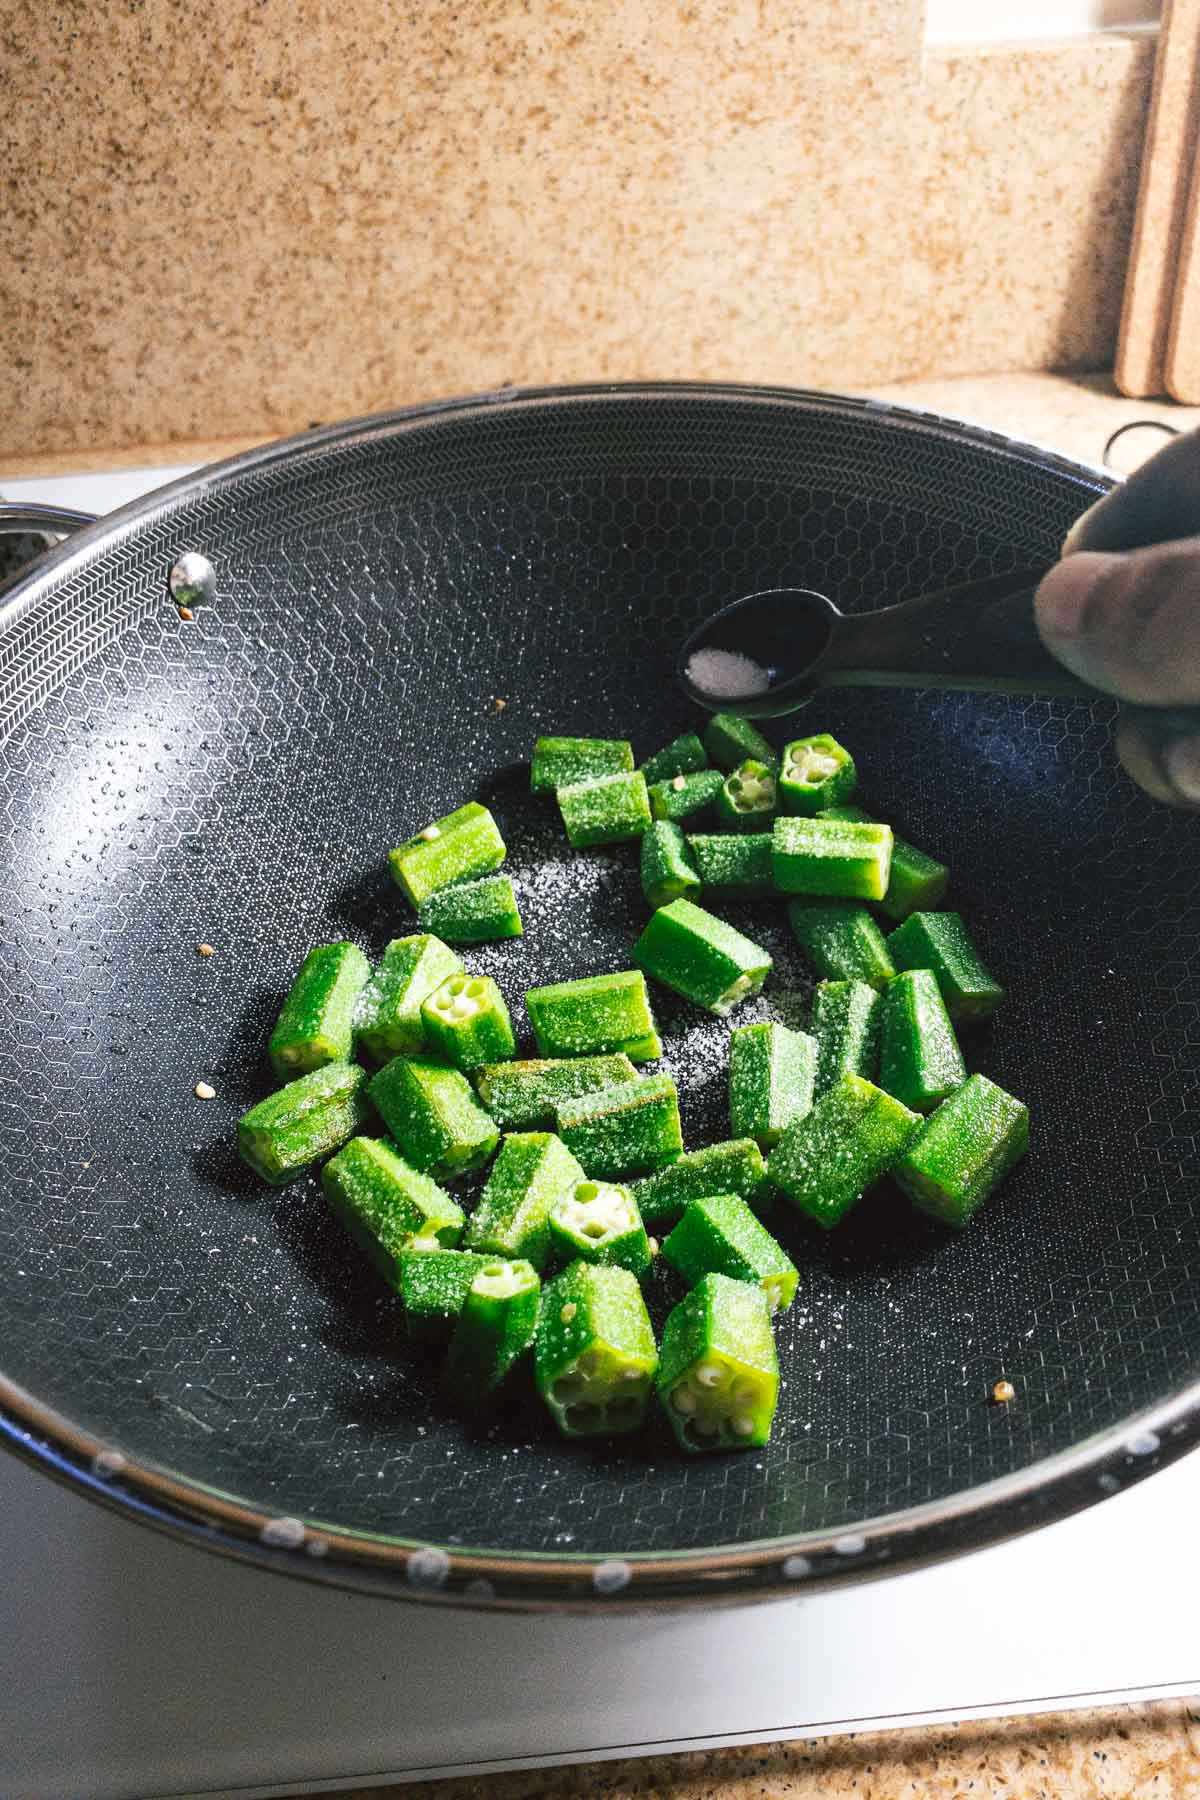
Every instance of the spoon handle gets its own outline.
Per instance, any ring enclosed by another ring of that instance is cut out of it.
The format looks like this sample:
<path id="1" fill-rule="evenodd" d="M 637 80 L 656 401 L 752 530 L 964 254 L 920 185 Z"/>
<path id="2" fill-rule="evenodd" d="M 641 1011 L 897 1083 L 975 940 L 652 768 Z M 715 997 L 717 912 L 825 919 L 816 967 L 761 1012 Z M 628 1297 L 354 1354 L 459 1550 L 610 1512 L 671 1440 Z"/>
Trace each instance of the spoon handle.
<path id="1" fill-rule="evenodd" d="M 823 685 L 932 687 L 1095 698 L 1095 690 L 1067 671 L 1043 646 L 1034 622 L 1033 595 L 1044 571 L 1024 570 L 931 593 L 878 611 L 842 617 L 820 667 Z"/>

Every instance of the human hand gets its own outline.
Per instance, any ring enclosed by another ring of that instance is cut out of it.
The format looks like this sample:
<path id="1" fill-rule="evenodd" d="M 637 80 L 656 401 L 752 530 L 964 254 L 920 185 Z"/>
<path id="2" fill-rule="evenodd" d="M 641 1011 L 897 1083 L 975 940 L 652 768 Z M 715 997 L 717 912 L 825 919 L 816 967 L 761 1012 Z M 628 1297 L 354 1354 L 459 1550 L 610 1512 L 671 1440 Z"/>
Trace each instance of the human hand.
<path id="1" fill-rule="evenodd" d="M 1063 545 L 1063 557 L 1040 584 L 1034 605 L 1038 628 L 1048 649 L 1078 677 L 1128 703 L 1116 732 L 1116 751 L 1125 769 L 1152 797 L 1179 807 L 1200 808 L 1200 709 L 1200 680 L 1200 430 L 1174 439 L 1078 520 Z"/>

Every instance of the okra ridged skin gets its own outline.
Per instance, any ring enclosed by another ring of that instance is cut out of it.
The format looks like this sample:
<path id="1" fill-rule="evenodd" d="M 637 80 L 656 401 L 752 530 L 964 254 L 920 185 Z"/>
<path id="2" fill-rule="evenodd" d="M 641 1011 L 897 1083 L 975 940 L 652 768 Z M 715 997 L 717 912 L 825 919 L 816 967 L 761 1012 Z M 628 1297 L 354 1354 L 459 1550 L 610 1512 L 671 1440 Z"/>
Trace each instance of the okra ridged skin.
<path id="1" fill-rule="evenodd" d="M 882 994 L 873 987 L 857 979 L 819 982 L 814 994 L 811 1019 L 812 1033 L 818 1044 L 818 1059 L 814 1098 L 819 1099 L 846 1074 L 853 1074 L 873 1081 L 878 1072 L 880 1026 Z"/>
<path id="2" fill-rule="evenodd" d="M 462 1209 L 435 1181 L 412 1168 L 389 1141 L 356 1136 L 325 1164 L 320 1178 L 331 1211 L 392 1288 L 398 1287 L 399 1259 L 416 1238 L 445 1250 L 456 1247 L 466 1221 Z"/>
<path id="3" fill-rule="evenodd" d="M 950 872 L 947 866 L 896 834 L 893 828 L 893 843 L 889 882 L 886 892 L 877 903 L 881 911 L 893 921 L 901 922 L 913 912 L 931 910 L 939 905 L 946 891 Z M 828 808 L 824 816 L 854 823 L 876 823 L 871 814 L 851 805 Z"/>
<path id="4" fill-rule="evenodd" d="M 708 768 L 708 756 L 700 739 L 693 731 L 681 735 L 643 762 L 641 769 L 648 786 L 672 779 L 676 776 L 699 772 Z"/>
<path id="5" fill-rule="evenodd" d="M 523 1131 L 553 1128 L 558 1104 L 581 1094 L 639 1079 L 638 1071 L 626 1053 L 616 1053 L 568 1058 L 519 1060 L 486 1065 L 475 1072 L 474 1078 L 482 1104 L 503 1131 Z"/>
<path id="6" fill-rule="evenodd" d="M 806 1115 L 788 1128 L 767 1161 L 768 1178 L 793 1206 L 823 1228 L 834 1228 L 862 1195 L 896 1163 L 922 1126 L 922 1118 L 872 1083 L 847 1074 Z"/>
<path id="7" fill-rule="evenodd" d="M 561 1103 L 556 1116 L 561 1137 L 590 1178 L 613 1179 L 650 1172 L 674 1161 L 683 1149 L 676 1086 L 671 1077 L 660 1073 Z"/>
<path id="8" fill-rule="evenodd" d="M 981 960 L 961 915 L 955 912 L 914 913 L 886 938 L 888 951 L 899 971 L 926 967 L 935 975 L 949 1014 L 956 1022 L 990 1018 L 1004 997 L 1004 991 Z"/>
<path id="9" fill-rule="evenodd" d="M 687 842 L 705 894 L 714 899 L 735 899 L 769 895 L 773 892 L 772 835 L 770 831 L 741 834 L 689 834 Z"/>
<path id="10" fill-rule="evenodd" d="M 734 1138 L 752 1137 L 764 1150 L 773 1147 L 788 1124 L 810 1110 L 813 1100 L 817 1058 L 817 1042 L 807 1034 L 789 1029 L 774 1020 L 736 1028 L 730 1035 L 729 1088 L 730 1129 Z"/>
<path id="11" fill-rule="evenodd" d="M 706 1274 L 667 1317 L 660 1346 L 656 1391 L 680 1446 L 690 1454 L 757 1447 L 767 1443 L 778 1399 L 779 1369 L 768 1304 L 762 1288 L 715 1272 Z"/>
<path id="12" fill-rule="evenodd" d="M 662 1256 L 692 1287 L 708 1273 L 718 1272 L 736 1280 L 757 1284 L 765 1294 L 770 1314 L 787 1309 L 794 1299 L 799 1273 L 788 1255 L 738 1195 L 712 1195 L 691 1201 L 662 1245 Z"/>
<path id="13" fill-rule="evenodd" d="M 879 1085 L 915 1112 L 927 1113 L 965 1083 L 967 1076 L 964 1060 L 934 974 L 923 968 L 898 974 L 888 985 L 883 997 Z"/>
<path id="14" fill-rule="evenodd" d="M 434 935 L 421 933 L 391 940 L 360 995 L 356 1011 L 356 1043 L 380 1063 L 400 1054 L 417 1054 L 427 1046 L 420 1010 L 422 1002 L 450 976 L 463 973 L 463 964 L 456 952 Z"/>
<path id="15" fill-rule="evenodd" d="M 410 1341 L 428 1343 L 447 1338 L 461 1310 L 473 1278 L 493 1257 L 456 1249 L 408 1248 L 398 1254 L 395 1287 L 403 1303 L 405 1332 Z"/>
<path id="16" fill-rule="evenodd" d="M 312 1162 L 331 1154 L 366 1127 L 369 1117 L 366 1070 L 350 1062 L 329 1063 L 292 1081 L 254 1106 L 237 1122 L 237 1152 L 252 1170 L 273 1186 L 282 1186 L 300 1177 Z"/>
<path id="17" fill-rule="evenodd" d="M 492 875 L 456 883 L 429 896 L 418 909 L 418 919 L 423 929 L 453 943 L 478 943 L 505 940 L 523 935 L 523 925 L 510 877 L 504 875 Z"/>
<path id="18" fill-rule="evenodd" d="M 629 1187 L 613 1183 L 586 1181 L 578 1183 L 555 1203 L 549 1218 L 549 1261 L 556 1268 L 577 1260 L 624 1267 L 640 1278 L 649 1270 L 652 1258 L 647 1233 Z"/>
<path id="19" fill-rule="evenodd" d="M 731 925 L 687 900 L 676 900 L 656 910 L 633 947 L 632 960 L 663 985 L 720 1017 L 726 1016 L 737 1004 L 758 994 L 772 965 L 771 955 Z"/>
<path id="20" fill-rule="evenodd" d="M 675 821 L 691 816 L 714 804 L 716 797 L 723 785 L 724 778 L 720 770 L 705 769 L 688 775 L 680 775 L 664 781 L 657 781 L 647 789 L 653 818 Z"/>
<path id="21" fill-rule="evenodd" d="M 513 1367 L 531 1346 L 537 1322 L 541 1290 L 538 1275 L 528 1262 L 518 1259 L 489 1259 L 473 1279 L 452 1333 L 441 1378 L 442 1393 L 460 1412 L 471 1415 L 484 1409 Z"/>
<path id="22" fill-rule="evenodd" d="M 773 1196 L 762 1151 L 752 1138 L 720 1142 L 684 1154 L 665 1168 L 633 1184 L 633 1195 L 647 1229 L 654 1232 L 675 1224 L 689 1202 L 709 1194 L 733 1192 L 741 1196 L 756 1211 L 761 1211 Z"/>
<path id="23" fill-rule="evenodd" d="M 368 1083 L 369 1096 L 405 1157 L 414 1167 L 440 1181 L 455 1179 L 477 1169 L 492 1155 L 500 1135 L 494 1122 L 481 1106 L 463 1073 L 428 1057 L 396 1057 L 386 1064 Z"/>
<path id="24" fill-rule="evenodd" d="M 636 1276 L 626 1268 L 579 1261 L 573 1262 L 545 1287 L 534 1344 L 534 1375 L 538 1391 L 565 1437 L 611 1436 L 637 1429 L 643 1422 L 658 1367 L 658 1355 L 650 1320 Z"/>
<path id="25" fill-rule="evenodd" d="M 829 734 L 822 733 L 789 742 L 784 748 L 779 784 L 780 809 L 786 814 L 811 816 L 820 813 L 829 816 L 829 810 L 847 800 L 855 791 L 857 780 L 855 765 L 849 752 Z"/>
<path id="26" fill-rule="evenodd" d="M 509 1133 L 503 1139 L 484 1191 L 468 1223 L 465 1244 L 468 1249 L 527 1261 L 539 1271 L 545 1265 L 550 1246 L 549 1217 L 557 1201 L 585 1178 L 585 1170 L 560 1137 L 551 1132 Z"/>
<path id="27" fill-rule="evenodd" d="M 1029 1114 L 1025 1105 L 983 1075 L 974 1074 L 936 1110 L 892 1170 L 893 1177 L 918 1208 L 951 1227 L 962 1228 L 1029 1147 Z"/>
<path id="28" fill-rule="evenodd" d="M 823 814 L 812 817 L 778 816 L 773 827 L 773 873 L 776 890 L 785 894 L 800 894 L 837 899 L 877 901 L 886 893 L 890 875 L 893 836 L 890 826 L 831 820 Z"/>
<path id="29" fill-rule="evenodd" d="M 433 893 L 456 882 L 490 873 L 499 867 L 506 857 L 506 846 L 490 810 L 475 802 L 470 802 L 422 829 L 418 834 L 389 852 L 389 863 L 394 880 L 416 909 Z"/>
<path id="30" fill-rule="evenodd" d="M 586 1055 L 624 1052 L 634 1062 L 653 1059 L 662 1054 L 643 972 L 630 969 L 528 989 L 525 997 L 528 1015 L 542 1058 L 561 1059 Z"/>
<path id="31" fill-rule="evenodd" d="M 727 831 L 759 833 L 772 824 L 777 806 L 777 786 L 773 767 L 754 759 L 747 759 L 728 774 L 716 798 L 716 815 Z"/>
<path id="32" fill-rule="evenodd" d="M 717 713 L 710 718 L 702 736 L 702 742 L 710 760 L 719 770 L 731 771 L 746 760 L 756 760 L 776 772 L 779 766 L 779 758 L 774 748 L 758 729 L 748 720 L 732 713 Z"/>
<path id="33" fill-rule="evenodd" d="M 656 908 L 674 899 L 700 893 L 701 883 L 686 838 L 678 825 L 670 821 L 660 820 L 653 823 L 643 836 L 641 842 L 640 871 L 644 897 L 651 908 Z"/>
<path id="34" fill-rule="evenodd" d="M 515 1053 L 515 1038 L 508 1009 L 498 985 L 490 978 L 463 974 L 453 975 L 422 1003 L 422 1016 L 430 1048 L 466 1074 Z"/>
<path id="35" fill-rule="evenodd" d="M 815 900 L 794 900 L 788 906 L 788 918 L 792 932 L 805 957 L 817 974 L 830 981 L 858 980 L 882 992 L 897 972 L 881 929 L 866 907 L 852 902 L 827 902 Z"/>
<path id="36" fill-rule="evenodd" d="M 269 1058 L 276 1074 L 285 1081 L 332 1062 L 349 1060 L 353 1046 L 354 1022 L 359 998 L 371 974 L 369 961 L 352 942 L 340 942 L 315 948 L 308 953 L 280 1011 L 269 1045 Z"/>
<path id="37" fill-rule="evenodd" d="M 569 842 L 575 849 L 622 842 L 641 837 L 652 822 L 647 785 L 639 770 L 626 774 L 610 775 L 557 789 L 557 798 Z"/>
<path id="38" fill-rule="evenodd" d="M 610 775 L 634 771 L 634 760 L 631 742 L 622 740 L 542 736 L 536 740 L 531 765 L 531 793 L 555 793 L 560 788 Z"/>

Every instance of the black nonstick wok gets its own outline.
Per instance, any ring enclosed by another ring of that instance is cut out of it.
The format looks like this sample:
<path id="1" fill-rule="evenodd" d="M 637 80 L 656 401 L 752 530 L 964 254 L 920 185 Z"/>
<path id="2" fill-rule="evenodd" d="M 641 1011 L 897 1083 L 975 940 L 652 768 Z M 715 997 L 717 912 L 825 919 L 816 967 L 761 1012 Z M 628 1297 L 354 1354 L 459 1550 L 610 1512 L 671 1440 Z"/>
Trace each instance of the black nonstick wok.
<path id="1" fill-rule="evenodd" d="M 671 679 L 685 633 L 726 599 L 769 586 L 814 586 L 854 611 L 989 573 L 1046 563 L 1105 477 L 1029 446 L 928 416 L 835 397 L 738 388 L 654 386 L 493 395 L 312 433 L 180 481 L 69 539 L 11 588 L 0 618 L 0 951 L 0 1436 L 13 1449 L 113 1506 L 213 1545 L 308 1575 L 442 1600 L 600 1603 L 777 1591 L 959 1550 L 1063 1514 L 1140 1477 L 1194 1440 L 1200 1391 L 1200 987 L 1200 821 L 1157 808 L 1119 772 L 1110 749 L 1111 703 L 953 693 L 831 690 L 776 734 L 828 728 L 854 747 L 868 804 L 953 865 L 953 896 L 1010 996 L 992 1026 L 966 1037 L 967 1059 L 1030 1103 L 1033 1151 L 964 1234 L 938 1229 L 883 1187 L 834 1234 L 785 1227 L 801 1276 L 799 1300 L 777 1327 L 785 1384 L 771 1446 L 740 1456 L 682 1458 L 661 1425 L 624 1444 L 568 1444 L 519 1396 L 486 1428 L 456 1424 L 435 1399 L 436 1366 L 405 1348 L 396 1302 L 325 1213 L 316 1181 L 269 1192 L 232 1155 L 233 1121 L 272 1085 L 262 1052 L 281 995 L 310 945 L 350 935 L 372 953 L 414 925 L 384 861 L 390 845 L 472 795 L 491 805 L 509 843 L 527 934 L 468 959 L 499 978 L 522 1026 L 521 992 L 534 982 L 622 967 L 644 915 L 634 850 L 569 853 L 552 805 L 529 799 L 525 765 L 538 732 L 631 736 L 640 757 L 694 722 Z M 727 1135 L 722 1025 L 657 995 L 690 1145 Z M 738 1015 L 803 1019 L 810 980 L 776 912 L 729 911 L 777 954 L 763 1003 Z M 212 560 L 218 593 L 185 624 L 167 592 L 167 570 L 188 549 Z M 672 1294 L 660 1269 L 652 1303 L 660 1320 Z M 998 1378 L 1014 1383 L 1012 1404 L 990 1402 Z"/>

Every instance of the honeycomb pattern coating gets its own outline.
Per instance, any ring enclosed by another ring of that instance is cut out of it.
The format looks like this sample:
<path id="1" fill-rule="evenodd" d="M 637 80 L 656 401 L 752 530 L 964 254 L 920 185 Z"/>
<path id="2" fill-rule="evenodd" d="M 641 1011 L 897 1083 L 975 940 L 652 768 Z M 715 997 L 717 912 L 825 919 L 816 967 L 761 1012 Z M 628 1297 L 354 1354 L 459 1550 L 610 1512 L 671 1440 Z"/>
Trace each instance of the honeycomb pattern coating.
<path id="1" fill-rule="evenodd" d="M 538 732 L 632 736 L 639 757 L 696 723 L 674 691 L 670 666 L 682 635 L 716 604 L 765 585 L 817 586 L 852 610 L 1052 556 L 1068 524 L 1102 485 L 1046 457 L 862 405 L 731 394 L 611 394 L 565 400 L 548 396 L 334 434 L 224 477 L 201 478 L 24 584 L 0 631 L 0 956 L 0 1333 L 4 1373 L 112 1444 L 278 1513 L 458 1546 L 621 1556 L 842 1529 L 1030 1465 L 1170 1394 L 1200 1366 L 1197 1073 L 1200 1068 L 1200 823 L 1158 810 L 1115 769 L 1109 703 L 839 691 L 803 715 L 854 748 L 867 804 L 952 865 L 952 892 L 1010 997 L 992 1028 L 963 1035 L 969 1061 L 1030 1103 L 1034 1152 L 964 1235 L 950 1236 L 883 1191 L 832 1236 L 781 1228 L 801 1271 L 798 1301 L 777 1325 L 785 1387 L 771 1445 L 745 1457 L 680 1460 L 661 1424 L 644 1440 L 611 1446 L 559 1442 L 532 1399 L 480 1434 L 445 1418 L 433 1395 L 434 1370 L 403 1346 L 394 1304 L 326 1215 L 315 1181 L 269 1193 L 232 1156 L 233 1120 L 270 1086 L 264 1046 L 281 995 L 310 944 L 349 935 L 371 954 L 414 924 L 383 862 L 388 847 L 472 794 L 492 805 L 507 839 L 527 935 L 466 953 L 467 965 L 500 980 L 529 1054 L 524 987 L 619 966 L 644 918 L 635 847 L 571 853 L 551 802 L 531 802 L 523 766 Z M 723 1024 L 656 994 L 689 1145 L 726 1134 Z M 777 955 L 764 998 L 735 1015 L 803 1021 L 809 984 L 777 910 L 724 909 Z M 183 547 L 204 549 L 218 568 L 218 601 L 184 626 L 164 596 L 166 567 Z M 650 1284 L 658 1323 L 674 1291 L 661 1264 Z M 1017 1405 L 985 1403 L 999 1374 L 1015 1382 Z"/>

